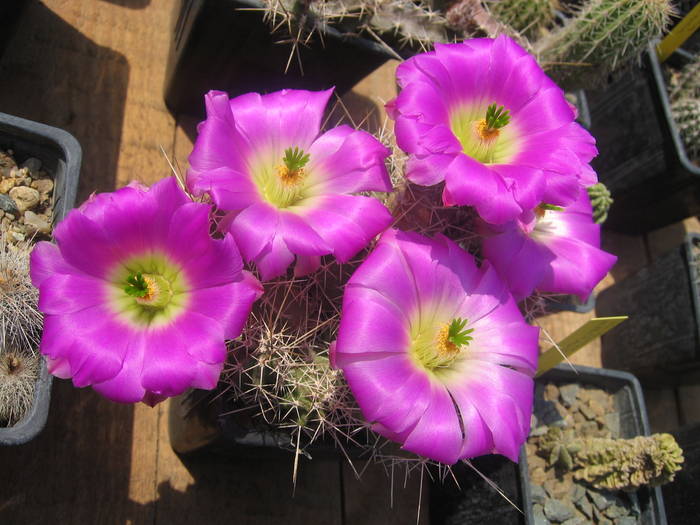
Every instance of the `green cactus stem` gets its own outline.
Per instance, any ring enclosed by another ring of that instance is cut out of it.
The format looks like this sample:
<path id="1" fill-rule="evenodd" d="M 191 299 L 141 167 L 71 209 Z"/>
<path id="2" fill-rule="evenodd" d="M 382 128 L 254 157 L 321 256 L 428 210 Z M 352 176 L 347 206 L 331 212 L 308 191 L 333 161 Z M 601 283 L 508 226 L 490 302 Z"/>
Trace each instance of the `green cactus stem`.
<path id="1" fill-rule="evenodd" d="M 613 491 L 619 490 L 634 491 L 643 486 L 656 487 L 672 481 L 684 461 L 681 449 L 671 434 L 655 434 L 651 436 L 640 436 L 629 439 L 595 438 L 575 438 L 572 430 L 564 431 L 557 427 L 550 427 L 539 443 L 539 452 L 554 466 L 572 471 L 575 479 L 587 482 L 595 488 Z"/>
<path id="2" fill-rule="evenodd" d="M 552 0 L 500 0 L 488 4 L 489 11 L 501 22 L 506 24 L 525 36 L 532 41 L 536 41 L 541 37 L 546 34 L 546 30 L 552 26 L 555 14 L 554 10 L 556 6 L 553 4 Z"/>
<path id="3" fill-rule="evenodd" d="M 537 46 L 540 61 L 557 83 L 568 88 L 590 87 L 603 82 L 611 72 L 618 70 L 639 57 L 650 41 L 660 36 L 669 22 L 673 9 L 669 0 L 591 0 L 560 29 L 541 39 Z"/>
<path id="4" fill-rule="evenodd" d="M 593 219 L 596 224 L 603 224 L 607 218 L 609 210 L 614 201 L 611 196 L 610 192 L 603 183 L 598 183 L 594 185 L 587 188 L 587 189 L 593 210 Z"/>
<path id="5" fill-rule="evenodd" d="M 688 157 L 693 161 L 697 162 L 700 157 L 700 99 L 694 98 L 685 98 L 672 102 L 671 106 L 672 114 L 684 143 Z"/>

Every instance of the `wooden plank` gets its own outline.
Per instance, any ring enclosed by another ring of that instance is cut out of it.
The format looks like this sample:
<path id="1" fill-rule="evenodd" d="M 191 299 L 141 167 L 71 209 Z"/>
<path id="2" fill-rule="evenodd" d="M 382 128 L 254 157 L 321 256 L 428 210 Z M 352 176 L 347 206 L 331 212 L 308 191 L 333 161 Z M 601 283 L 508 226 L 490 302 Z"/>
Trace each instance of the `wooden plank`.
<path id="1" fill-rule="evenodd" d="M 36 439 L 26 445 L 0 448 L 0 459 L 5 475 L 0 477 L 0 523 L 44 523 L 48 521 L 64 524 L 101 524 L 150 523 L 153 519 L 153 507 L 144 506 L 132 500 L 130 482 L 132 467 L 133 456 L 134 438 L 134 407 L 107 401 L 89 389 L 75 389 L 69 381 L 55 380 L 49 416 L 46 428 Z M 145 447 L 154 445 L 141 443 Z"/>
<path id="2" fill-rule="evenodd" d="M 165 1 L 153 2 L 140 10 L 103 2 L 50 0 L 44 3 L 30 1 L 19 22 L 17 33 L 10 43 L 2 59 L 3 82 L 0 88 L 0 110 L 63 128 L 74 134 L 83 147 L 83 161 L 79 197 L 79 202 L 95 191 L 108 191 L 135 179 L 151 183 L 168 173 L 158 145 L 170 151 L 173 141 L 174 121 L 164 106 L 162 93 L 173 3 Z"/>
<path id="3" fill-rule="evenodd" d="M 684 242 L 687 233 L 691 232 L 700 233 L 700 222 L 697 217 L 692 217 L 685 220 L 653 231 L 647 234 L 647 239 L 650 255 L 653 260 L 672 250 Z"/>

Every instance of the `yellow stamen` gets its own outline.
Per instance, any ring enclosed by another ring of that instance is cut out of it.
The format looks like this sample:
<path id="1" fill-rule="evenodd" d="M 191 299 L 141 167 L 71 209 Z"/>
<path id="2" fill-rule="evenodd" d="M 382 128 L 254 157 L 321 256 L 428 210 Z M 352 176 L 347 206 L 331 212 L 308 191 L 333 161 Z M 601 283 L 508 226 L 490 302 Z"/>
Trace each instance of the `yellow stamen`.
<path id="1" fill-rule="evenodd" d="M 285 186 L 295 186 L 299 184 L 303 179 L 305 175 L 305 171 L 304 168 L 299 168 L 294 170 L 290 170 L 286 165 L 280 165 L 276 167 L 277 175 Z"/>
<path id="2" fill-rule="evenodd" d="M 479 139 L 487 143 L 495 140 L 499 137 L 500 133 L 499 129 L 495 128 L 490 128 L 487 123 L 486 119 L 481 119 L 474 123 L 474 128 L 475 132 Z"/>
<path id="3" fill-rule="evenodd" d="M 446 324 L 437 332 L 436 343 L 436 349 L 439 356 L 442 359 L 450 360 L 460 353 L 460 348 L 449 339 L 449 334 L 450 324 Z"/>
<path id="4" fill-rule="evenodd" d="M 156 275 L 144 274 L 143 279 L 146 284 L 146 294 L 142 297 L 135 297 L 136 302 L 144 306 L 155 308 L 162 308 L 168 305 L 173 294 L 170 284 L 165 278 Z"/>

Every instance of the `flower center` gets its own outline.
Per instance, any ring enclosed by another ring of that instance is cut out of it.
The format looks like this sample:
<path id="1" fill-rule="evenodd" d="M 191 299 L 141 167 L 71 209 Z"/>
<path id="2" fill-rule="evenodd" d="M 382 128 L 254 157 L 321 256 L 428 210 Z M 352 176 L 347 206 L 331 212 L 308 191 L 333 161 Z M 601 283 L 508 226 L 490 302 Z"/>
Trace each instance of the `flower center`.
<path id="1" fill-rule="evenodd" d="M 278 208 L 288 208 L 303 199 L 304 183 L 307 177 L 305 167 L 309 160 L 309 155 L 298 147 L 286 149 L 281 164 L 276 166 L 273 175 L 266 171 L 258 180 L 258 184 L 265 199 Z"/>
<path id="2" fill-rule="evenodd" d="M 413 349 L 414 358 L 426 369 L 433 371 L 440 368 L 449 367 L 462 352 L 463 347 L 469 346 L 469 342 L 473 339 L 470 335 L 474 329 L 465 329 L 468 319 L 456 318 L 449 323 L 445 324 L 438 329 L 434 336 L 426 338 L 422 333 L 414 342 Z"/>
<path id="3" fill-rule="evenodd" d="M 132 325 L 143 328 L 159 326 L 170 322 L 186 309 L 190 299 L 190 286 L 186 278 L 183 267 L 164 254 L 155 252 L 134 256 L 117 265 L 109 279 L 111 283 L 109 294 L 110 303 L 115 314 Z"/>
<path id="4" fill-rule="evenodd" d="M 129 276 L 124 291 L 129 295 L 134 297 L 135 302 L 144 307 L 155 309 L 163 309 L 168 306 L 173 295 L 173 291 L 170 283 L 165 277 L 155 274 L 143 274 L 138 272 Z"/>
<path id="5" fill-rule="evenodd" d="M 485 164 L 490 164 L 504 162 L 514 152 L 513 133 L 504 133 L 504 129 L 510 121 L 509 110 L 494 103 L 487 107 L 485 117 L 479 118 L 479 110 L 460 110 L 454 113 L 451 119 L 451 129 L 460 142 L 465 154 Z"/>

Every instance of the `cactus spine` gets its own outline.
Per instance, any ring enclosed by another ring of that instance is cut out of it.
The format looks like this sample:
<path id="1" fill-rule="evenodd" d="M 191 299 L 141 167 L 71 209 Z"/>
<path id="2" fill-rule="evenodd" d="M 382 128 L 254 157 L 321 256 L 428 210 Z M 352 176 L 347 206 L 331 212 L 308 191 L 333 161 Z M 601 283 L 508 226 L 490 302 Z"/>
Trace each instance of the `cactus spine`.
<path id="1" fill-rule="evenodd" d="M 35 386 L 39 370 L 39 356 L 28 354 L 24 352 L 10 351 L 0 349 L 0 388 L 0 426 L 12 426 L 22 419 L 33 403 Z"/>
<path id="2" fill-rule="evenodd" d="M 649 42 L 659 36 L 668 23 L 673 10 L 668 0 L 591 0 L 561 28 L 539 42 L 537 49 L 541 62 L 548 69 L 548 73 L 560 84 L 564 84 L 567 88 L 586 87 L 602 82 L 608 74 L 628 64 L 642 53 Z"/>
<path id="3" fill-rule="evenodd" d="M 553 25 L 554 17 L 554 7 L 552 0 L 500 0 L 489 4 L 489 9 L 494 16 L 500 21 L 506 24 L 533 41 L 544 35 L 546 30 Z"/>
<path id="4" fill-rule="evenodd" d="M 697 161 L 700 156 L 700 100 L 696 98 L 687 98 L 673 102 L 671 106 L 673 116 L 682 138 L 688 155 L 691 160 Z"/>
<path id="5" fill-rule="evenodd" d="M 31 352 L 38 345 L 42 324 L 42 317 L 37 308 L 38 292 L 33 286 L 29 274 L 29 259 L 32 246 L 26 242 L 9 243 L 5 232 L 0 232 L 0 331 L 7 345 Z"/>

